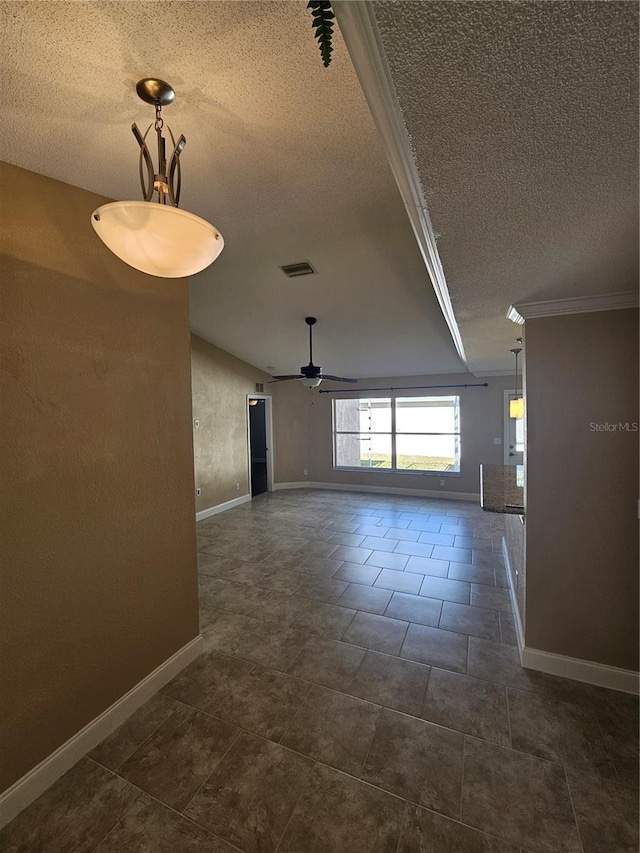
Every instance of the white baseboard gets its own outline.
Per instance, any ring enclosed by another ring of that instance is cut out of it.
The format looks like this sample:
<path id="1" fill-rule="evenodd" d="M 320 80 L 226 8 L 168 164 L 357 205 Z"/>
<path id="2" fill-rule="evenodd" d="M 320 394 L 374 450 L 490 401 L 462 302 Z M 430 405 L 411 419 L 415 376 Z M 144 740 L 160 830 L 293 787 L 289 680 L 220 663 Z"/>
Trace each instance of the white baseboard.
<path id="1" fill-rule="evenodd" d="M 506 566 L 509 589 L 514 616 L 519 653 L 522 665 L 526 668 L 603 687 L 637 695 L 640 687 L 640 674 L 635 672 L 594 662 L 534 649 L 526 646 L 524 633 L 511 574 L 507 547 L 503 536 L 502 543 L 502 550 Z"/>
<path id="2" fill-rule="evenodd" d="M 392 495 L 425 497 L 452 500 L 474 501 L 479 503 L 480 497 L 479 493 L 451 492 L 446 492 L 435 490 L 413 489 L 389 487 L 373 485 L 362 485 L 338 483 L 304 481 L 296 483 L 280 483 L 274 484 L 274 491 L 286 489 L 293 489 L 308 488 L 383 494 Z"/>
<path id="3" fill-rule="evenodd" d="M 8 823 L 86 754 L 117 728 L 147 700 L 203 652 L 203 638 L 199 635 L 169 658 L 113 704 L 68 740 L 0 795 L 0 828 Z"/>
<path id="4" fill-rule="evenodd" d="M 251 500 L 251 494 L 246 494 L 239 497 L 203 510 L 196 513 L 196 523 L 210 517 L 226 511 L 241 505 Z"/>
<path id="5" fill-rule="evenodd" d="M 273 491 L 307 488 L 310 487 L 309 481 L 300 481 L 302 482 L 275 483 L 273 487 Z"/>
<path id="6" fill-rule="evenodd" d="M 590 661 L 565 656 L 526 647 L 522 651 L 522 664 L 527 668 L 599 686 L 637 695 L 639 691 L 639 673 Z"/>
<path id="7" fill-rule="evenodd" d="M 502 551 L 504 559 L 507 578 L 514 619 L 518 649 L 521 661 L 522 663 L 523 651 L 525 645 L 524 632 L 515 589 L 513 583 L 509 557 L 508 550 L 506 545 L 505 536 L 502 539 Z"/>

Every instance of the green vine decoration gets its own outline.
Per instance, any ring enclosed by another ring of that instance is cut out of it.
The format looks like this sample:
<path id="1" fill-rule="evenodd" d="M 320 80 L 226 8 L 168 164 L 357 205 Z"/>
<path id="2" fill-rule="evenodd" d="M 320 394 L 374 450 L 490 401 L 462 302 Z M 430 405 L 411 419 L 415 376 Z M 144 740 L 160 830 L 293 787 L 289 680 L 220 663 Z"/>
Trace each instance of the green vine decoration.
<path id="1" fill-rule="evenodd" d="M 314 36 L 318 43 L 324 66 L 328 67 L 331 61 L 331 56 L 333 49 L 332 41 L 333 33 L 333 23 L 335 16 L 331 8 L 331 4 L 330 0 L 309 0 L 307 8 L 312 10 L 312 26 L 315 30 Z"/>

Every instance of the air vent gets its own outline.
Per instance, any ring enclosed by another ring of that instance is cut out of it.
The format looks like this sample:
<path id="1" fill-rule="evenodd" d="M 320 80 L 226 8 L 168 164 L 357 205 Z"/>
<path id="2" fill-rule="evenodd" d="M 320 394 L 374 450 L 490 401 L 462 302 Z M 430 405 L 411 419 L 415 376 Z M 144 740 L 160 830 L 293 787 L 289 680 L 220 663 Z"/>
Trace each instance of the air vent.
<path id="1" fill-rule="evenodd" d="M 255 392 L 253 393 L 264 393 L 264 384 L 262 383 L 255 383 Z"/>
<path id="2" fill-rule="evenodd" d="M 315 274 L 316 270 L 307 262 L 298 263 L 282 266 L 281 268 L 288 277 L 294 277 Z"/>

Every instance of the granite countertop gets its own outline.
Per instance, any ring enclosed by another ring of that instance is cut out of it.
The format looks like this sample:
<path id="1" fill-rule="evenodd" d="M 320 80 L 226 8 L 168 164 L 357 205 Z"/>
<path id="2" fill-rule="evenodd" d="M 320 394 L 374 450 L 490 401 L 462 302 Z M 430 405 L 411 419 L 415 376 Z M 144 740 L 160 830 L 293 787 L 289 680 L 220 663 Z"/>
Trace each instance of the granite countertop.
<path id="1" fill-rule="evenodd" d="M 521 465 L 511 465 L 481 464 L 480 469 L 480 483 L 481 505 L 482 509 L 490 512 L 516 514 L 523 514 L 524 501 L 523 472 Z"/>

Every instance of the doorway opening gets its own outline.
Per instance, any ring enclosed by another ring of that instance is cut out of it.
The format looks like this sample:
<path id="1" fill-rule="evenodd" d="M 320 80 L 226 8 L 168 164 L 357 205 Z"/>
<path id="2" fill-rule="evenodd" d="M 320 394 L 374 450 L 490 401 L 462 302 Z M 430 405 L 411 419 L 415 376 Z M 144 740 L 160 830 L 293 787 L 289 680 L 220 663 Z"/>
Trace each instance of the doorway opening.
<path id="1" fill-rule="evenodd" d="M 504 465 L 522 465 L 524 452 L 524 418 L 512 418 L 510 415 L 510 402 L 516 398 L 516 394 L 515 390 L 504 390 L 503 416 L 504 420 L 504 435 L 503 439 L 504 455 Z M 522 397 L 522 391 L 517 394 L 518 399 Z"/>
<path id="2" fill-rule="evenodd" d="M 248 418 L 248 443 L 250 492 L 253 497 L 273 490 L 272 430 L 271 397 L 256 394 L 247 396 Z"/>

